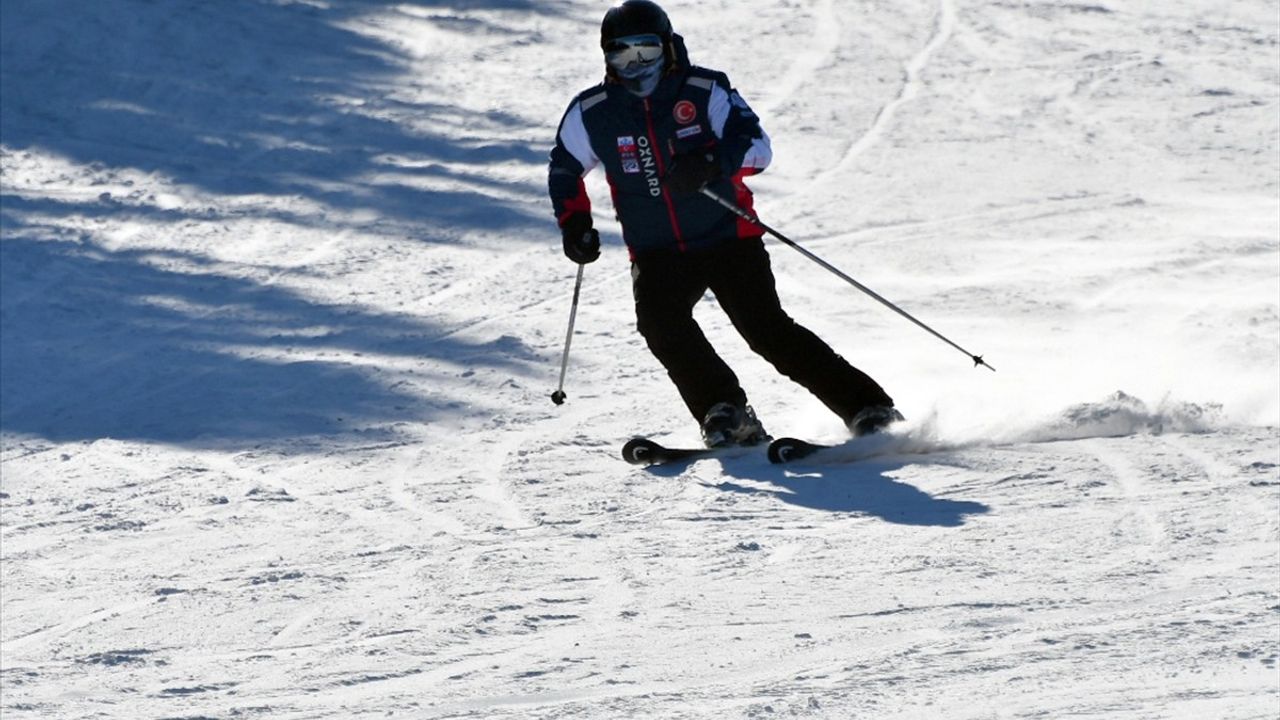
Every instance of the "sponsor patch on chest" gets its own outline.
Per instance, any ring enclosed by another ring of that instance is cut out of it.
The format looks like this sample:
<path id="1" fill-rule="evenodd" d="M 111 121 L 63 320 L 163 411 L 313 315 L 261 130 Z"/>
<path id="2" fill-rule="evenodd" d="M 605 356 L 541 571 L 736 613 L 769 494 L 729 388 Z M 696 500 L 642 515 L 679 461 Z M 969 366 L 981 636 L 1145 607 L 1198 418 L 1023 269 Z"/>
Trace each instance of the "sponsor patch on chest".
<path id="1" fill-rule="evenodd" d="M 638 148 L 635 137 L 631 136 L 618 136 L 617 143 L 622 171 L 629 174 L 639 174 L 641 170 L 639 158 Z"/>
<path id="2" fill-rule="evenodd" d="M 676 135 L 678 138 L 683 139 L 697 135 L 703 131 L 700 125 L 691 125 L 677 130 Z"/>

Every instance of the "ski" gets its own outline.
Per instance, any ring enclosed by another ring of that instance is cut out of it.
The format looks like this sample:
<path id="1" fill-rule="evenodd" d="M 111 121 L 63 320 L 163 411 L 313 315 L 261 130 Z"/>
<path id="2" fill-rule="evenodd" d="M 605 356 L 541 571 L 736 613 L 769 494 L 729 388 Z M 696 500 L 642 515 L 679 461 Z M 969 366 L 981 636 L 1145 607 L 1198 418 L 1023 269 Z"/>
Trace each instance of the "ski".
<path id="1" fill-rule="evenodd" d="M 622 448 L 622 457 L 626 462 L 637 465 L 658 465 L 676 462 L 689 461 L 711 456 L 717 453 L 717 449 L 707 448 L 678 448 L 668 447 L 644 437 L 636 437 L 628 441 Z"/>
<path id="2" fill-rule="evenodd" d="M 668 447 L 645 437 L 634 437 L 623 446 L 621 454 L 626 462 L 637 465 L 660 465 L 694 461 L 705 458 L 717 457 L 721 458 L 732 457 L 748 453 L 762 446 L 736 445 L 715 448 L 695 447 Z"/>
<path id="3" fill-rule="evenodd" d="M 812 443 L 792 437 L 784 437 L 773 440 L 769 445 L 767 453 L 769 461 L 774 464 L 781 464 L 802 459 L 822 450 L 828 449 L 833 446 Z"/>

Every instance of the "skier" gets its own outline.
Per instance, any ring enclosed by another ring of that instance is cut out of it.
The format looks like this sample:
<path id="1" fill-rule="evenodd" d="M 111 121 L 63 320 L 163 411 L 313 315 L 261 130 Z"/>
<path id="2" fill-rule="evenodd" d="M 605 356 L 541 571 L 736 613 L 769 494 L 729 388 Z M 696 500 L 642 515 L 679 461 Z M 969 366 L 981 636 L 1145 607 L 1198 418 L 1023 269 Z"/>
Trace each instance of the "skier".
<path id="1" fill-rule="evenodd" d="M 637 327 L 654 356 L 662 363 L 700 428 L 707 447 L 757 444 L 770 438 L 749 404 L 736 375 L 713 349 L 693 317 L 693 307 L 709 288 L 749 347 L 836 412 L 856 436 L 870 433 L 902 418 L 881 386 L 788 316 L 781 307 L 760 227 L 743 220 L 701 192 L 704 187 L 750 211 L 753 198 L 743 179 L 764 170 L 771 160 L 771 145 L 756 116 L 723 73 L 691 65 L 682 37 L 674 33 L 666 12 L 649 0 L 628 0 L 606 12 L 600 32 L 606 67 L 604 82 L 579 94 L 570 104 L 560 124 L 549 164 L 549 191 L 568 258 L 583 265 L 599 258 L 600 244 L 583 178 L 598 165 L 603 165 L 631 261 Z"/>

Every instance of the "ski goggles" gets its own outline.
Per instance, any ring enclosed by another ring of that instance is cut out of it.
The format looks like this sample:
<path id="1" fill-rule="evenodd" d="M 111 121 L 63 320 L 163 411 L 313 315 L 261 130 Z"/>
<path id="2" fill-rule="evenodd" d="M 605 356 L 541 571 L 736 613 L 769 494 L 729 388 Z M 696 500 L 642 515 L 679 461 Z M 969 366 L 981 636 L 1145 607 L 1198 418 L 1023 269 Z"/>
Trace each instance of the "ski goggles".
<path id="1" fill-rule="evenodd" d="M 662 38 L 655 34 L 644 34 L 627 36 L 610 40 L 604 46 L 606 62 L 616 71 L 623 72 L 647 67 L 662 59 L 664 54 L 664 48 Z"/>

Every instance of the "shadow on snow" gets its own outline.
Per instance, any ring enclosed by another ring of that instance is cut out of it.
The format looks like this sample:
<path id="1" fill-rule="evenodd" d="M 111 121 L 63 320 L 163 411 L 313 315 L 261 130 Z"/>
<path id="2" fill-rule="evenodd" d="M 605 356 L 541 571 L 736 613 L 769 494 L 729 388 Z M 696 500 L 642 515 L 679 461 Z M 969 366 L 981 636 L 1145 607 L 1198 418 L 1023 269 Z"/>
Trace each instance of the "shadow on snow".
<path id="1" fill-rule="evenodd" d="M 435 28 L 521 39 L 487 15 L 456 17 L 435 10 L 555 13 L 559 3 L 510 0 L 456 2 L 349 0 L 324 5 L 280 0 L 100 0 L 5 0 L 0 28 L 0 136 L 8 153 L 37 148 L 86 169 L 134 168 L 224 197 L 255 195 L 296 198 L 339 211 L 362 210 L 384 220 L 429 227 L 432 238 L 449 237 L 448 229 L 507 230 L 531 224 L 527 211 L 484 193 L 496 183 L 479 170 L 496 163 L 543 164 L 546 150 L 505 139 L 528 122 L 501 110 L 475 114 L 435 97 L 428 103 L 394 98 L 409 64 L 399 50 L 342 26 L 370 9 L 406 9 Z M 109 437 L 185 443 L 253 443 L 429 420 L 459 401 L 412 390 L 374 363 L 356 365 L 345 359 L 359 353 L 411 356 L 481 367 L 517 366 L 531 359 L 529 350 L 513 337 L 472 345 L 449 339 L 449 328 L 355 306 L 318 303 L 277 287 L 219 274 L 206 259 L 184 252 L 178 229 L 167 253 L 110 251 L 86 236 L 70 242 L 58 218 L 109 222 L 119 212 L 159 220 L 213 219 L 220 209 L 181 210 L 75 202 L 3 193 L 0 295 L 3 335 L 0 423 L 4 430 L 64 441 Z M 299 217 L 294 210 L 262 209 L 261 216 L 298 225 L 333 226 L 327 213 Z"/>
<path id="2" fill-rule="evenodd" d="M 508 140 L 514 130 L 526 131 L 529 121 L 501 111 L 476 112 L 444 102 L 429 87 L 417 90 L 417 96 L 435 95 L 431 102 L 399 98 L 410 68 L 402 51 L 342 26 L 372 9 L 417 8 L 416 23 L 504 37 L 495 20 L 431 15 L 433 10 L 507 10 L 548 14 L 557 4 L 515 1 L 447 2 L 337 1 L 327 6 L 268 0 L 174 0 L 153 3 L 142 0 L 5 0 L 0 28 L 0 72 L 5 100 L 0 105 L 0 135 L 9 151 L 38 147 L 85 166 L 127 167 L 161 174 L 183 184 L 219 194 L 303 197 L 337 210 L 368 210 L 391 220 L 498 230 L 530 225 L 530 216 L 514 205 L 480 191 L 495 185 L 476 170 L 488 165 L 513 162 L 542 165 L 547 148 Z M 476 62 L 469 58 L 447 58 L 446 62 Z M 456 129 L 465 139 L 444 135 Z M 511 43 L 523 35 L 510 30 Z"/>
<path id="3" fill-rule="evenodd" d="M 835 513 L 849 513 L 873 516 L 890 523 L 919 526 L 960 527 L 968 516 L 990 513 L 990 507 L 982 503 L 934 497 L 925 491 L 891 477 L 892 472 L 903 467 L 903 463 L 863 461 L 854 464 L 831 466 L 798 466 L 794 469 L 771 466 L 764 468 L 756 466 L 738 468 L 736 463 L 726 463 L 725 474 L 769 484 L 767 488 L 746 486 L 730 481 L 711 486 L 723 491 L 753 495 L 769 495 L 789 505 Z"/>
<path id="4" fill-rule="evenodd" d="M 409 317 L 385 314 L 351 306 L 315 303 L 284 289 L 212 273 L 160 269 L 153 264 L 159 252 L 111 252 L 88 242 L 75 243 L 7 238 L 0 248 L 0 318 L 5 328 L 0 363 L 0 428 L 60 441 L 112 438 L 184 443 L 259 443 L 296 437 L 335 434 L 366 428 L 365 437 L 391 438 L 394 422 L 427 422 L 460 402 L 455 398 L 415 393 L 375 365 L 354 365 L 348 358 L 358 353 L 434 358 L 464 366 L 518 368 L 533 358 L 514 337 L 476 344 L 447 339 L 448 330 Z M 202 260 L 171 251 L 164 258 L 196 267 Z"/>

